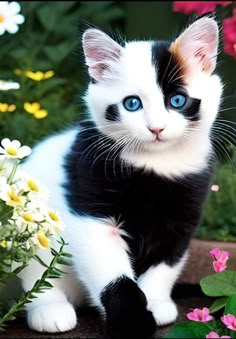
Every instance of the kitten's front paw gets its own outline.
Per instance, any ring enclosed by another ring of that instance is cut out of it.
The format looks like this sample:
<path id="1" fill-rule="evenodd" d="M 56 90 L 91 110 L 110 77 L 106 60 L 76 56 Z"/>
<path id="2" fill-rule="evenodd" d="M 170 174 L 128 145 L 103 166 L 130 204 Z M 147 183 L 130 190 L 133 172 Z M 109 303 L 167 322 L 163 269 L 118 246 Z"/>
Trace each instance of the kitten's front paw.
<path id="1" fill-rule="evenodd" d="M 146 310 L 147 302 L 144 294 L 135 282 L 127 278 L 123 278 L 116 283 L 111 284 L 103 293 L 102 297 L 102 301 L 105 307 L 106 311 L 107 332 L 108 332 L 110 338 L 115 339 L 124 339 L 128 338 L 143 339 L 149 338 L 155 331 L 156 327 L 156 323 L 151 311 Z"/>
<path id="2" fill-rule="evenodd" d="M 77 322 L 76 314 L 74 309 L 70 303 L 66 302 L 60 302 L 56 303 L 42 304 L 36 306 L 27 312 L 27 318 L 28 324 L 30 328 L 39 332 L 46 332 L 51 333 L 68 331 L 72 329 L 76 326 Z"/>
<path id="3" fill-rule="evenodd" d="M 151 310 L 156 321 L 157 325 L 166 325 L 172 323 L 177 319 L 178 313 L 177 308 L 174 302 L 170 299 L 168 300 L 156 300 L 150 304 L 148 308 Z"/>

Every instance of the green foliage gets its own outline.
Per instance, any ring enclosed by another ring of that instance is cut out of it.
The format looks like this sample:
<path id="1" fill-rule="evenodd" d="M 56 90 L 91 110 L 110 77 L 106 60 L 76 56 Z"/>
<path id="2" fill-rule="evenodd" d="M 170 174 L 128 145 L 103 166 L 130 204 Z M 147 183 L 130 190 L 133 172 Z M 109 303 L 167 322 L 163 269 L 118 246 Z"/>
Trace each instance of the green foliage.
<path id="1" fill-rule="evenodd" d="M 209 309 L 210 313 L 214 313 L 224 309 L 221 311 L 221 315 L 231 315 L 236 316 L 236 271 L 227 270 L 222 272 L 213 274 L 205 277 L 200 281 L 200 285 L 203 292 L 206 296 L 211 297 L 217 297 L 217 298 Z M 214 320 L 207 322 L 193 321 L 189 321 L 181 322 L 175 325 L 171 330 L 165 337 L 168 338 L 205 338 L 207 334 L 213 331 L 214 332 L 221 336 L 224 335 L 229 335 L 233 338 L 236 338 L 236 331 L 228 330 L 221 320 L 217 318 L 213 319 Z"/>
<path id="2" fill-rule="evenodd" d="M 217 299 L 216 299 L 211 306 L 209 310 L 210 310 L 210 313 L 214 313 L 218 311 L 224 307 L 225 306 L 228 299 L 227 297 L 221 297 Z"/>
<path id="3" fill-rule="evenodd" d="M 30 303 L 33 298 L 36 298 L 38 293 L 43 293 L 46 289 L 50 289 L 53 285 L 47 280 L 49 279 L 60 278 L 65 272 L 58 268 L 58 265 L 62 263 L 68 265 L 69 261 L 64 258 L 71 258 L 71 254 L 64 252 L 64 248 L 66 244 L 62 238 L 57 242 L 59 242 L 60 246 L 59 252 L 51 248 L 51 251 L 53 258 L 48 266 L 37 256 L 34 257 L 38 262 L 46 268 L 46 269 L 40 279 L 36 281 L 34 285 L 31 290 L 23 294 L 20 299 L 12 303 L 11 307 L 5 312 L 2 311 L 2 307 L 0 310 L 0 332 L 6 329 L 7 322 L 15 319 L 18 314 L 22 311 L 26 303 Z"/>
<path id="4" fill-rule="evenodd" d="M 198 229 L 196 235 L 196 237 L 203 239 L 207 239 L 225 241 L 236 241 L 236 216 L 235 212 L 236 204 L 236 172 L 235 167 L 232 163 L 228 161 L 219 166 L 217 171 L 216 176 L 214 183 L 219 186 L 219 192 L 210 191 L 209 194 L 208 199 L 205 205 L 202 223 Z M 232 161 L 236 164 L 236 152 L 232 157 Z"/>
<path id="5" fill-rule="evenodd" d="M 1 138 L 7 137 L 11 139 L 18 139 L 23 143 L 32 146 L 37 141 L 53 132 L 68 126 L 75 121 L 79 120 L 82 108 L 81 96 L 87 75 L 86 74 L 78 29 L 82 22 L 99 26 L 104 22 L 113 27 L 119 21 L 120 25 L 124 16 L 123 5 L 119 2 L 110 1 L 98 2 L 72 1 L 62 2 L 44 2 L 40 1 L 32 2 L 20 1 L 21 11 L 25 18 L 25 22 L 19 26 L 19 31 L 15 34 L 5 33 L 0 39 L 2 47 L 0 61 L 2 80 L 10 80 L 18 82 L 21 86 L 19 90 L 1 91 L 0 103 L 16 104 L 16 110 L 12 112 L 0 112 L 0 132 Z M 42 109 L 48 112 L 47 118 L 36 119 L 33 114 L 27 113 L 24 108 L 24 102 L 39 102 Z M 26 71 L 40 71 L 44 73 L 51 70 L 55 73 L 52 77 L 39 81 L 33 80 L 26 75 Z"/>
<path id="6" fill-rule="evenodd" d="M 219 297 L 230 296 L 236 294 L 236 271 L 227 270 L 225 271 L 216 273 L 203 278 L 200 283 L 203 292 L 208 296 L 215 297 Z"/>
<path id="7" fill-rule="evenodd" d="M 212 327 L 209 323 L 196 322 L 192 321 L 186 321 L 175 325 L 172 329 L 165 337 L 166 338 L 205 338 L 207 334 L 211 331 Z"/>

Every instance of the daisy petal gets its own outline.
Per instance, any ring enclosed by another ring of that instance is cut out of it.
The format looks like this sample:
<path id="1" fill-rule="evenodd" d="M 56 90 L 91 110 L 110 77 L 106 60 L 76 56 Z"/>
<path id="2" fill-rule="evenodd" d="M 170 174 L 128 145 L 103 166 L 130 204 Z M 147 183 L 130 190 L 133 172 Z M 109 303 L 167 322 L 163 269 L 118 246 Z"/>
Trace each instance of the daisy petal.
<path id="1" fill-rule="evenodd" d="M 13 140 L 11 143 L 11 147 L 13 147 L 15 149 L 19 149 L 21 145 L 21 143 L 17 140 Z"/>
<path id="2" fill-rule="evenodd" d="M 31 153 L 31 148 L 27 146 L 23 146 L 19 149 L 18 154 L 18 158 L 21 159 L 27 156 Z"/>
<path id="3" fill-rule="evenodd" d="M 7 33 L 14 34 L 19 30 L 19 28 L 14 22 L 10 21 L 8 21 L 7 23 L 6 21 L 5 27 L 6 25 L 6 30 L 9 32 Z"/>
<path id="4" fill-rule="evenodd" d="M 19 24 L 21 24 L 25 22 L 25 19 L 23 15 L 19 14 L 17 16 L 16 14 L 13 18 L 12 16 L 12 21 L 14 21 L 14 23 Z"/>
<path id="5" fill-rule="evenodd" d="M 8 10 L 10 10 L 11 14 L 14 15 L 20 12 L 21 8 L 19 3 L 17 2 L 10 2 L 8 5 Z"/>
<path id="6" fill-rule="evenodd" d="M 4 138 L 1 142 L 1 143 L 4 148 L 8 147 L 11 142 L 9 138 Z"/>

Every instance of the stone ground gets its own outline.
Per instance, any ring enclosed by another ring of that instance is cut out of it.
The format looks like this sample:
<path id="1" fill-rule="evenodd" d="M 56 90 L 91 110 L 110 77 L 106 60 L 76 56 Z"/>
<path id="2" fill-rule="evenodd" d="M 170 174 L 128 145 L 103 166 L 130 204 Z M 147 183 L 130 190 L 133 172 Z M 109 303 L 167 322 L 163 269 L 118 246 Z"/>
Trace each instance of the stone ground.
<path id="1" fill-rule="evenodd" d="M 0 334 L 0 338 L 9 339 L 27 338 L 37 339 L 41 338 L 46 339 L 46 338 L 53 339 L 63 338 L 94 339 L 108 339 L 105 335 L 102 321 L 97 312 L 91 308 L 86 308 L 78 310 L 78 314 L 80 321 L 80 325 L 70 332 L 54 335 L 56 334 L 45 334 L 39 333 L 29 330 L 24 317 L 22 317 L 8 324 L 8 328 L 5 332 Z M 173 294 L 173 297 L 178 306 L 179 312 L 178 322 L 186 320 L 186 314 L 195 307 L 201 308 L 210 306 L 213 301 L 204 296 L 197 285 L 184 285 L 178 285 Z M 162 338 L 168 332 L 172 326 L 158 327 L 153 338 Z"/>

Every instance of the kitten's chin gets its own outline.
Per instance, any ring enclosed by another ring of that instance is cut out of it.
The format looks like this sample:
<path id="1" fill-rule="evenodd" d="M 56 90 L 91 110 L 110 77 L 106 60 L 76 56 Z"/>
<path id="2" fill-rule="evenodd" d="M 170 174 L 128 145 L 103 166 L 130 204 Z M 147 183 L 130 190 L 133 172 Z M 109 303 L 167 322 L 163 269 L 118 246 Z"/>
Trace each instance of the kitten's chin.
<path id="1" fill-rule="evenodd" d="M 176 146 L 178 142 L 175 140 L 157 140 L 155 141 L 147 141 L 142 143 L 142 150 L 146 153 L 154 153 L 164 151 L 171 148 Z"/>

